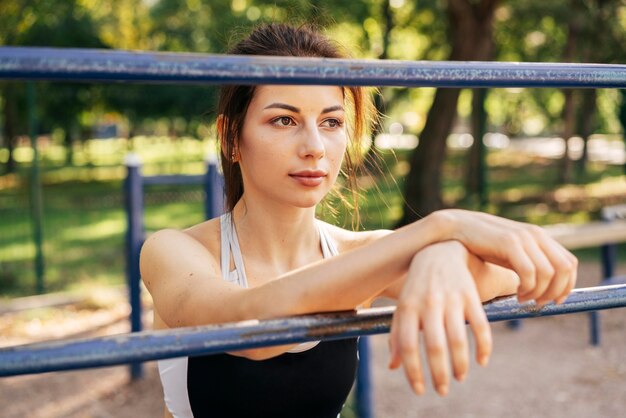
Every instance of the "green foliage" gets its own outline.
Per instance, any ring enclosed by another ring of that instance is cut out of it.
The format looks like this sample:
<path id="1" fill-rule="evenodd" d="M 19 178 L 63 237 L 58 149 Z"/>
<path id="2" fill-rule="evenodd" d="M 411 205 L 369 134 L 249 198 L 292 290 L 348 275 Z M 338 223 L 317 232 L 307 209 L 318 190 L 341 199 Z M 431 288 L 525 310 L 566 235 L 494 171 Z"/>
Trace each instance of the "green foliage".
<path id="1" fill-rule="evenodd" d="M 71 0 L 60 2 L 37 0 L 0 0 L 0 43 L 7 45 L 135 49 L 171 51 L 221 53 L 256 24 L 269 21 L 312 22 L 328 28 L 328 32 L 360 57 L 378 58 L 383 52 L 391 59 L 445 59 L 449 52 L 448 22 L 441 0 L 406 1 L 366 0 L 355 2 L 292 0 L 152 0 Z M 570 60 L 598 62 L 622 62 L 626 54 L 626 7 L 623 2 L 564 0 L 548 2 L 537 0 L 503 1 L 496 13 L 494 36 L 499 60 L 534 61 L 558 61 L 563 60 L 569 26 L 578 30 L 578 46 Z M 40 131 L 49 132 L 59 127 L 67 134 L 80 120 L 80 113 L 93 112 L 95 121 L 107 112 L 117 113 L 131 122 L 131 131 L 138 129 L 146 118 L 181 117 L 194 120 L 191 126 L 197 126 L 205 112 L 215 108 L 215 96 L 211 89 L 185 86 L 105 86 L 47 83 L 40 86 L 39 114 L 41 118 Z M 563 99 L 559 91 L 547 89 L 529 89 L 519 92 L 498 91 L 487 105 L 493 124 L 512 134 L 523 133 L 523 119 L 534 118 L 548 131 L 558 130 Z M 426 110 L 431 94 L 409 96 L 405 89 L 387 89 L 385 93 L 388 112 L 394 114 L 396 106 L 406 108 L 405 102 Z M 614 116 L 602 112 L 599 127 L 610 130 L 616 126 Z M 389 9 L 391 27 L 388 40 L 385 37 L 385 8 Z M 22 97 L 16 97 L 20 105 L 23 121 L 25 112 Z M 25 134 L 25 122 L 19 130 Z"/>

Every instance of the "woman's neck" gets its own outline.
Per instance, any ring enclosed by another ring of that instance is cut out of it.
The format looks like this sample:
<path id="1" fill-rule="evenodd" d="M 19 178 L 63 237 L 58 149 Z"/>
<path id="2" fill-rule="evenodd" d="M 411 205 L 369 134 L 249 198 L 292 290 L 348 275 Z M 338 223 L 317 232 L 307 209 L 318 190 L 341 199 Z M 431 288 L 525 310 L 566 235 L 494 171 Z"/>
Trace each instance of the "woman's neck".
<path id="1" fill-rule="evenodd" d="M 244 194 L 233 210 L 233 217 L 243 254 L 247 259 L 262 260 L 269 266 L 285 272 L 302 266 L 318 259 L 321 253 L 319 232 L 315 223 L 315 207 L 305 208 L 286 207 L 275 202 L 263 204 L 259 202 L 248 203 Z"/>

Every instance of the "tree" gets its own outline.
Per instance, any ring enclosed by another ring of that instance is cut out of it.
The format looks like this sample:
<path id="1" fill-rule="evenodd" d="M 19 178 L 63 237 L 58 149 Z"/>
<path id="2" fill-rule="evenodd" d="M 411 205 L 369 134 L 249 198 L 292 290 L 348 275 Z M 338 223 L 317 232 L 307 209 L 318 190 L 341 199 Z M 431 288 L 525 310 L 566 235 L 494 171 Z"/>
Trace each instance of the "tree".
<path id="1" fill-rule="evenodd" d="M 405 200 L 401 224 L 409 223 L 442 207 L 441 188 L 441 173 L 446 151 L 446 140 L 455 118 L 458 99 L 460 90 L 452 88 L 439 88 L 429 111 L 425 126 L 420 136 L 420 143 L 409 159 L 411 168 L 406 178 L 404 194 Z M 500 0 L 483 0 L 479 1 L 461 0 L 448 0 L 446 6 L 451 44 L 451 51 L 447 60 L 455 61 L 488 60 L 491 55 L 491 43 L 494 13 Z"/>
<path id="2" fill-rule="evenodd" d="M 99 38 L 89 13 L 74 0 L 52 4 L 53 3 L 42 0 L 25 1 L 15 3 L 3 9 L 8 12 L 1 17 L 6 25 L 2 38 L 3 45 L 24 46 L 79 47 L 97 48 L 105 46 Z M 73 127 L 78 123 L 77 118 L 80 111 L 91 106 L 91 85 L 71 83 L 39 83 L 38 107 L 40 129 L 50 130 L 55 127 L 61 127 L 65 132 L 65 141 L 69 149 L 71 149 Z M 12 154 L 14 138 L 17 134 L 26 132 L 24 91 L 19 83 L 5 83 L 1 92 L 4 104 L 4 130 L 3 134 L 9 150 L 9 158 L 5 171 L 14 172 L 15 166 Z"/>

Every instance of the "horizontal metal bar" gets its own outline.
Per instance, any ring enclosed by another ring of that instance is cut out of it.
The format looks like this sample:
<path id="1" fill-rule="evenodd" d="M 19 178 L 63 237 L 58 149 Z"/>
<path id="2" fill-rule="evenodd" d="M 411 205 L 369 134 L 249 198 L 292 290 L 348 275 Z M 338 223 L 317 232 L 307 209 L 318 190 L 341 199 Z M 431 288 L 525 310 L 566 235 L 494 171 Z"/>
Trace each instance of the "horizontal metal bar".
<path id="1" fill-rule="evenodd" d="M 203 184 L 206 180 L 206 175 L 163 175 L 159 176 L 154 176 L 142 177 L 142 183 L 145 185 L 178 185 L 199 184 Z"/>
<path id="2" fill-rule="evenodd" d="M 108 50 L 11 47 L 0 47 L 0 79 L 78 81 L 219 84 L 293 84 L 434 87 L 559 87 L 626 88 L 626 65 L 547 63 L 486 62 L 457 62 L 338 59 L 219 55 Z"/>
<path id="3" fill-rule="evenodd" d="M 340 339 L 388 332 L 394 307 L 361 310 L 357 312 L 347 312 L 311 315 L 262 321 L 249 321 L 227 324 L 156 331 L 150 331 L 79 340 L 49 342 L 11 347 L 0 349 L 0 376 L 6 376 L 115 365 L 127 363 L 191 355 L 212 354 L 229 351 L 316 340 Z M 530 301 L 520 305 L 514 297 L 504 298 L 484 305 L 489 321 L 499 321 L 622 307 L 626 307 L 626 284 L 574 290 L 565 303 L 559 305 L 549 304 L 540 309 Z"/>

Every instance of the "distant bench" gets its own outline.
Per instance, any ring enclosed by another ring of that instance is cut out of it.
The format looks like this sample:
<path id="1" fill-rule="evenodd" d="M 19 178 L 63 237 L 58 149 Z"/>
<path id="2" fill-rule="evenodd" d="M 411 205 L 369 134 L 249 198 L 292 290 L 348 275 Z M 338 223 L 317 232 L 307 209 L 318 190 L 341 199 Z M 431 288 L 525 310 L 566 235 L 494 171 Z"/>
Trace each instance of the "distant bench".
<path id="1" fill-rule="evenodd" d="M 563 224 L 546 226 L 545 228 L 551 236 L 565 247 L 569 249 L 577 249 L 591 247 L 596 247 L 608 244 L 626 242 L 626 220 L 616 220 L 611 222 L 601 221 L 596 221 L 579 225 Z"/>

